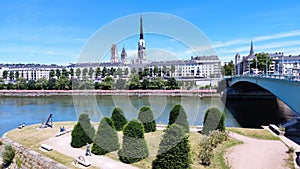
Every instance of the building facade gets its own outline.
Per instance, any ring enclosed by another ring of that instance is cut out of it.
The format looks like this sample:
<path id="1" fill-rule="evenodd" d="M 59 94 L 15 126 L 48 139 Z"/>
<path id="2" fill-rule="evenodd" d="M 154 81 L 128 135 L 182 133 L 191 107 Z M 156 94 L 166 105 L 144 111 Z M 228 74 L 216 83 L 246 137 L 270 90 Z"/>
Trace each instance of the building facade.
<path id="1" fill-rule="evenodd" d="M 296 56 L 288 55 L 290 56 L 285 56 L 283 52 L 270 53 L 266 53 L 267 55 L 268 60 L 270 60 L 270 64 L 269 62 L 265 63 L 267 64 L 267 68 L 266 72 L 261 72 L 263 71 L 258 70 L 254 67 L 251 67 L 251 62 L 252 64 L 253 59 L 256 59 L 256 55 L 254 54 L 254 50 L 253 43 L 251 40 L 251 43 L 250 52 L 248 56 L 244 56 L 241 60 L 240 54 L 236 54 L 235 59 L 235 69 L 236 75 L 258 74 L 263 74 L 261 73 L 272 75 L 294 76 L 300 76 L 300 55 Z"/>

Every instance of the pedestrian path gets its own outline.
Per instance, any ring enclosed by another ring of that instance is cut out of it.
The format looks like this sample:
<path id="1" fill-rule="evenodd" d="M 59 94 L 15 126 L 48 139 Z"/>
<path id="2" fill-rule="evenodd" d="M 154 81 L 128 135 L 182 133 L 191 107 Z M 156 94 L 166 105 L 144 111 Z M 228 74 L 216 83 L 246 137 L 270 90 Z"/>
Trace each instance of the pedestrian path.
<path id="1" fill-rule="evenodd" d="M 289 168 L 286 164 L 286 159 L 288 159 L 289 155 L 287 152 L 288 148 L 284 143 L 279 140 L 260 140 L 243 136 L 232 132 L 228 135 L 236 139 L 244 142 L 243 144 L 230 148 L 226 156 L 227 161 L 228 159 L 229 166 L 233 169 L 280 169 Z"/>
<path id="2" fill-rule="evenodd" d="M 71 140 L 71 133 L 68 133 L 58 137 L 52 137 L 42 143 L 52 146 L 54 150 L 63 154 L 74 158 L 76 157 L 83 156 L 85 160 L 90 162 L 92 166 L 103 169 L 117 169 L 115 168 L 122 169 L 136 169 L 138 168 L 131 165 L 120 162 L 104 156 L 90 155 L 92 156 L 85 156 L 86 150 L 82 148 L 72 148 L 70 144 Z M 85 169 L 87 167 L 82 166 L 79 164 L 76 165 Z M 74 161 L 73 164 L 75 165 Z"/>

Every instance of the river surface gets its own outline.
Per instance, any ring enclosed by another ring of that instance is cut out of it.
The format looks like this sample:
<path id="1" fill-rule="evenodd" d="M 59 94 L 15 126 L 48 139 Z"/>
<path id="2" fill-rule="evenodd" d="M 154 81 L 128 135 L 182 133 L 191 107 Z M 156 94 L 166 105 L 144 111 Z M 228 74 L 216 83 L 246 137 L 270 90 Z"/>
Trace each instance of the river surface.
<path id="1" fill-rule="evenodd" d="M 37 124 L 47 120 L 50 113 L 53 113 L 53 121 L 77 121 L 80 114 L 83 113 L 88 113 L 92 121 L 98 122 L 104 116 L 111 116 L 112 109 L 117 106 L 122 108 L 124 111 L 127 119 L 137 118 L 139 109 L 143 106 L 150 106 L 153 111 L 157 123 L 166 124 L 168 123 L 169 113 L 173 106 L 180 103 L 184 108 L 188 116 L 189 125 L 203 125 L 204 112 L 211 107 L 216 107 L 225 112 L 226 114 L 226 127 L 258 127 L 263 123 L 280 123 L 294 116 L 293 112 L 280 102 L 269 101 L 265 100 L 263 103 L 258 105 L 265 107 L 261 112 L 259 108 L 252 108 L 259 103 L 262 103 L 261 101 L 255 102 L 250 100 L 246 101 L 237 100 L 233 100 L 226 102 L 226 107 L 220 98 L 209 98 L 189 97 L 146 96 L 141 98 L 133 96 L 77 96 L 44 96 L 42 97 L 4 97 L 0 98 L 0 137 L 6 132 L 19 126 L 18 125 L 24 122 L 26 125 Z"/>

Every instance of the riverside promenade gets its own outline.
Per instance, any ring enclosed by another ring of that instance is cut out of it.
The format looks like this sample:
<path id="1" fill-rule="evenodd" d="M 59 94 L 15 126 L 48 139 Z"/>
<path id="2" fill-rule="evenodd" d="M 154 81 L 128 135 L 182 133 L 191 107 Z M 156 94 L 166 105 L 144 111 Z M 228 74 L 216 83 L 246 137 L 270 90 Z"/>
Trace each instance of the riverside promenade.
<path id="1" fill-rule="evenodd" d="M 186 96 L 207 97 L 220 97 L 221 94 L 217 92 L 218 91 L 214 89 L 210 90 L 209 89 L 207 90 L 0 90 L 0 96 L 48 96 L 65 95 L 69 96 L 76 95 L 96 95 L 103 96 L 118 95 L 139 96 L 139 97 L 144 96 Z"/>

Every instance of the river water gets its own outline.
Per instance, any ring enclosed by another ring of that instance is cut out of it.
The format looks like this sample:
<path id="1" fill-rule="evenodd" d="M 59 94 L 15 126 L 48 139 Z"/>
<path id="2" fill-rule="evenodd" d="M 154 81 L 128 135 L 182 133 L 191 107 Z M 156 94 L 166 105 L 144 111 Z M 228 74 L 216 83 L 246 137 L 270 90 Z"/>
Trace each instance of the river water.
<path id="1" fill-rule="evenodd" d="M 148 97 L 144 96 L 140 98 L 135 96 L 51 96 L 43 97 L 4 97 L 0 98 L 0 137 L 6 132 L 19 126 L 18 125 L 24 122 L 27 125 L 40 123 L 46 120 L 51 112 L 53 115 L 53 121 L 77 121 L 78 117 L 81 113 L 88 113 L 92 121 L 98 122 L 103 116 L 111 116 L 112 109 L 117 106 L 122 108 L 124 111 L 127 119 L 137 118 L 138 110 L 143 106 L 150 106 L 153 111 L 157 123 L 166 124 L 168 123 L 169 113 L 173 106 L 180 103 L 184 108 L 188 116 L 189 125 L 203 125 L 204 112 L 211 107 L 216 107 L 225 112 L 226 114 L 226 127 L 256 127 L 265 122 L 270 123 L 270 122 L 279 123 L 293 116 L 293 112 L 284 105 L 275 104 L 274 101 L 265 101 L 263 105 L 266 107 L 273 107 L 269 112 L 267 108 L 262 111 L 253 108 L 256 103 L 251 101 L 252 105 L 249 106 L 249 99 L 246 103 L 239 100 L 233 100 L 226 102 L 226 107 L 220 98 L 210 98 L 190 97 L 177 97 L 155 96 Z M 265 121 L 265 116 L 258 116 L 260 112 L 272 117 Z M 250 114 L 255 110 L 254 117 Z M 255 120 L 261 118 L 261 120 Z M 258 124 L 254 123 L 258 121 Z"/>

